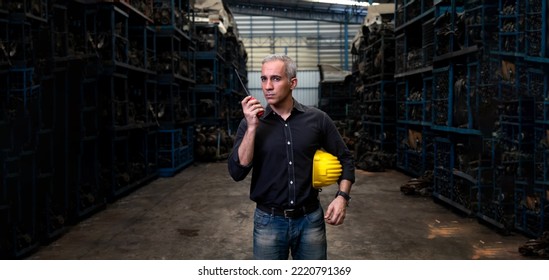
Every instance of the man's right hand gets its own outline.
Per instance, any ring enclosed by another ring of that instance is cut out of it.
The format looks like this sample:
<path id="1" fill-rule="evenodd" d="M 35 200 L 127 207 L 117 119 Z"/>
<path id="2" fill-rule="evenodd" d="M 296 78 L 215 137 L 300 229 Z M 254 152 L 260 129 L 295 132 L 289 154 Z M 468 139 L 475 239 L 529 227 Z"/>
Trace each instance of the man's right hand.
<path id="1" fill-rule="evenodd" d="M 265 110 L 264 109 L 261 104 L 258 100 L 251 96 L 247 96 L 241 102 L 244 115 L 247 121 L 248 125 L 258 124 L 259 123 L 259 119 L 258 118 L 262 116 Z"/>

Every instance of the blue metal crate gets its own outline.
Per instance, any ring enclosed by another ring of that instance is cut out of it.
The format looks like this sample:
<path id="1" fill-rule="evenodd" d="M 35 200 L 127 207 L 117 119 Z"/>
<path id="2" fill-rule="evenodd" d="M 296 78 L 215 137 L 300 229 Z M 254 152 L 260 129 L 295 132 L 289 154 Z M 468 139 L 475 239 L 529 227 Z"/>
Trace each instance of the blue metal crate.
<path id="1" fill-rule="evenodd" d="M 49 21 L 51 29 L 52 35 L 52 42 L 53 56 L 57 58 L 63 58 L 69 56 L 69 32 L 68 28 L 70 24 L 68 21 L 68 10 L 67 6 L 60 3 L 54 3 L 51 8 L 52 12 L 51 18 Z"/>
<path id="2" fill-rule="evenodd" d="M 32 27 L 30 22 L 24 21 L 14 21 L 10 20 L 8 27 L 8 38 L 9 40 L 6 45 L 13 45 L 17 46 L 13 56 L 9 58 L 12 67 L 17 68 L 27 68 L 35 66 L 37 64 L 36 57 L 38 50 L 33 44 Z"/>
<path id="3" fill-rule="evenodd" d="M 495 39 L 498 29 L 498 15 L 499 13 L 497 0 L 493 1 L 487 1 L 479 0 L 477 1 L 472 1 L 464 3 L 465 13 L 465 19 L 467 23 L 465 26 L 465 47 L 472 47 L 476 46 L 484 48 L 486 50 L 492 50 L 497 49 L 498 43 L 496 37 Z"/>
<path id="4" fill-rule="evenodd" d="M 547 99 L 549 86 L 548 82 L 548 77 L 545 72 L 543 68 L 536 68 L 532 67 L 527 69 L 527 90 L 530 96 L 534 99 L 535 105 L 534 111 L 535 121 L 539 123 L 549 123 L 549 99 Z"/>
<path id="5" fill-rule="evenodd" d="M 158 173 L 160 177 L 170 177 L 175 175 L 175 174 L 194 161 L 193 141 L 194 135 L 194 130 L 192 126 L 186 127 L 185 134 L 184 134 L 182 129 L 159 130 L 158 135 L 159 143 L 158 158 Z"/>
<path id="6" fill-rule="evenodd" d="M 406 128 L 402 127 L 397 127 L 396 131 L 397 147 L 397 157 L 396 164 L 397 168 L 401 169 L 402 170 L 406 170 L 407 168 L 407 159 L 408 141 L 407 132 Z"/>
<path id="7" fill-rule="evenodd" d="M 39 96 L 39 92 L 40 84 L 35 83 L 35 75 L 34 68 L 11 68 L 9 72 L 9 94 L 13 98 L 17 99 L 21 104 L 23 110 L 29 110 L 31 102 L 38 102 Z"/>
<path id="8" fill-rule="evenodd" d="M 525 2 L 525 41 L 526 55 L 536 61 L 549 62 L 549 55 L 547 45 L 547 32 L 548 6 L 547 1 L 539 0 L 530 0 Z"/>
<path id="9" fill-rule="evenodd" d="M 8 241 L 12 246 L 11 250 L 14 258 L 20 258 L 27 255 L 40 245 L 41 239 L 39 235 L 38 224 L 38 214 L 36 204 L 37 179 L 38 179 L 36 167 L 36 155 L 34 151 L 21 152 L 19 158 L 19 163 L 21 167 L 18 176 L 13 176 L 6 183 L 5 188 L 6 200 L 10 208 L 10 225 L 7 227 L 10 234 Z"/>
<path id="10" fill-rule="evenodd" d="M 510 175 L 505 174 L 505 170 L 501 167 L 497 167 L 495 175 L 496 180 L 492 186 L 487 186 L 479 188 L 478 197 L 479 205 L 477 215 L 479 219 L 505 232 L 511 231 L 514 227 L 514 212 L 515 193 L 514 195 L 515 184 L 514 177 Z"/>
<path id="11" fill-rule="evenodd" d="M 47 22 L 49 18 L 49 7 L 48 0 L 18 0 L 19 5 L 8 5 L 8 9 L 10 13 L 10 20 L 17 21 L 34 20 L 42 22 Z"/>
<path id="12" fill-rule="evenodd" d="M 422 55 L 423 62 L 423 66 L 431 66 L 433 62 L 433 59 L 435 55 L 435 41 L 434 43 L 435 36 L 434 25 L 435 17 L 434 19 L 429 20 L 422 24 L 422 41 L 423 57 Z"/>
<path id="13" fill-rule="evenodd" d="M 39 227 L 40 233 L 39 233 L 41 241 L 49 242 L 58 237 L 66 231 L 69 223 L 68 210 L 67 190 L 65 186 L 58 184 L 54 174 L 39 173 L 39 177 L 37 181 L 37 198 L 36 202 L 37 206 L 37 222 Z"/>
<path id="14" fill-rule="evenodd" d="M 432 121 L 434 125 L 446 127 L 452 127 L 452 110 L 450 110 L 452 103 L 454 84 L 453 65 L 451 64 L 446 67 L 433 69 L 433 87 L 432 104 L 433 108 L 432 113 Z"/>
<path id="15" fill-rule="evenodd" d="M 74 221 L 79 221 L 100 210 L 106 205 L 106 196 L 104 188 L 108 188 L 110 185 L 103 186 L 100 180 L 100 170 L 99 145 L 97 139 L 89 138 L 79 141 L 78 146 L 78 153 L 70 156 L 69 160 L 75 163 L 68 165 L 68 192 L 71 194 L 69 199 L 70 207 L 70 219 Z M 110 184 L 111 175 L 105 178 L 105 183 Z M 107 152 L 110 157 L 110 149 L 101 152 L 103 154 Z"/>
<path id="16" fill-rule="evenodd" d="M 454 149 L 454 144 L 450 140 L 446 138 L 436 137 L 434 142 L 435 148 L 434 146 L 435 152 L 435 167 L 445 169 L 450 171 L 454 169 L 455 154 Z"/>
<path id="17" fill-rule="evenodd" d="M 548 204 L 548 198 L 549 184 L 536 184 L 534 185 L 517 185 L 515 192 L 515 228 L 528 236 L 536 238 L 541 236 L 543 233 L 549 229 L 549 217 L 547 217 L 546 209 Z"/>
<path id="18" fill-rule="evenodd" d="M 502 133 L 502 139 L 500 139 L 501 155 L 501 163 L 506 169 L 508 174 L 512 174 L 517 182 L 525 182 L 529 184 L 533 183 L 534 169 L 534 145 L 533 141 L 534 137 L 534 131 L 533 126 L 526 123 L 511 123 L 503 122 L 501 131 Z"/>
<path id="19" fill-rule="evenodd" d="M 156 67 L 156 32 L 151 26 L 131 25 L 128 30 L 128 38 L 130 46 L 128 50 L 128 64 L 139 69 L 141 69 L 156 72 L 157 68 Z"/>
<path id="20" fill-rule="evenodd" d="M 410 125 L 396 127 L 397 151 L 397 156 L 396 165 L 400 170 L 413 176 L 421 176 L 425 171 L 433 169 L 434 155 L 433 134 L 429 128 L 420 126 Z"/>
<path id="21" fill-rule="evenodd" d="M 434 171 L 433 186 L 433 196 L 437 198 L 442 199 L 446 202 L 450 204 L 453 202 L 451 198 L 453 195 L 453 183 L 454 185 L 453 179 L 452 172 L 443 168 L 435 167 Z"/>
<path id="22" fill-rule="evenodd" d="M 189 35 L 192 30 L 193 21 L 190 8 L 192 8 L 189 1 L 177 0 L 153 0 L 152 3 L 153 11 L 152 18 L 157 26 L 162 29 L 172 28 Z"/>
<path id="23" fill-rule="evenodd" d="M 111 66 L 122 65 L 128 65 L 129 59 L 128 53 L 130 47 L 129 34 L 129 14 L 113 4 L 104 4 L 98 6 L 98 11 L 97 18 L 98 22 L 97 27 L 97 31 L 104 39 L 104 45 L 100 50 L 101 57 L 105 65 Z"/>
<path id="24" fill-rule="evenodd" d="M 549 184 L 549 126 L 545 125 L 545 126 L 535 128 L 535 140 L 534 161 L 534 178 L 536 183 L 543 184 Z"/>
<path id="25" fill-rule="evenodd" d="M 524 17 L 525 9 L 524 5 L 526 1 L 515 0 L 511 1 L 506 1 L 500 0 L 498 8 L 500 12 L 498 26 L 499 30 L 498 34 L 499 52 L 503 54 L 521 56 L 525 54 L 524 41 L 524 31 L 522 21 Z"/>
<path id="26" fill-rule="evenodd" d="M 406 45 L 406 39 L 405 34 L 400 34 L 402 35 L 397 35 L 395 38 L 395 73 L 402 73 L 406 71 L 407 70 L 407 66 Z"/>
<path id="27" fill-rule="evenodd" d="M 452 171 L 454 167 L 454 146 L 449 139 L 438 137 L 434 137 L 434 175 L 433 194 L 437 197 L 442 197 L 446 198 L 447 202 L 452 201 L 454 195 L 453 187 L 454 183 L 453 178 Z"/>
<path id="28" fill-rule="evenodd" d="M 435 8 L 434 35 L 435 57 L 440 56 L 460 50 L 460 45 L 464 45 L 463 36 L 455 32 L 448 32 L 456 30 L 459 23 L 458 13 L 463 12 L 463 7 L 459 6 L 452 0 L 451 3 L 437 5 Z"/>
<path id="29" fill-rule="evenodd" d="M 147 133 L 145 148 L 147 150 L 145 151 L 146 155 L 146 164 L 147 168 L 146 170 L 147 174 L 158 173 L 158 148 L 159 150 L 158 141 L 158 134 L 159 136 L 158 130 L 152 130 Z"/>

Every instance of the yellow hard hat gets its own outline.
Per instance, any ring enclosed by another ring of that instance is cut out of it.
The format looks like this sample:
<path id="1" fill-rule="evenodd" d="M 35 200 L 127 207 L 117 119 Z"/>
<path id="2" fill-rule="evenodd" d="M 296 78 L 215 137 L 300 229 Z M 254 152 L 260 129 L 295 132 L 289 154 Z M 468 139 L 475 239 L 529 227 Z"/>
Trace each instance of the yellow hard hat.
<path id="1" fill-rule="evenodd" d="M 342 166 L 338 158 L 333 155 L 322 150 L 317 150 L 314 156 L 313 161 L 312 182 L 314 188 L 320 188 L 331 185 L 337 182 L 342 172 Z"/>

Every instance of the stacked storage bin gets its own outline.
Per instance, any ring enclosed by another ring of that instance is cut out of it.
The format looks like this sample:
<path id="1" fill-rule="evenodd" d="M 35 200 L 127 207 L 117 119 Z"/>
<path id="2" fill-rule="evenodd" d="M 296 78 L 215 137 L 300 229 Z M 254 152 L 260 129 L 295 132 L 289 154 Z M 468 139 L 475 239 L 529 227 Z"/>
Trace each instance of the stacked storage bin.
<path id="1" fill-rule="evenodd" d="M 40 110 L 42 98 L 41 91 L 40 71 L 44 69 L 37 64 L 43 58 L 34 46 L 40 43 L 40 32 L 48 17 L 48 1 L 41 1 L 32 6 L 29 0 L 21 3 L 0 4 L 1 41 L 4 51 L 0 64 L 0 130 L 2 137 L 0 151 L 0 222 L 0 258 L 25 256 L 41 243 L 40 226 L 41 210 L 37 203 L 37 195 L 40 186 L 47 185 L 46 181 L 52 181 L 53 171 L 50 164 L 52 160 L 52 125 L 50 116 Z"/>
<path id="2" fill-rule="evenodd" d="M 197 23 L 195 27 L 198 45 L 196 56 L 197 70 L 197 84 L 194 90 L 193 99 L 194 106 L 192 110 L 193 114 L 201 124 L 212 125 L 216 125 L 225 120 L 226 108 L 226 104 L 224 98 L 224 89 L 227 88 L 226 79 L 226 74 L 224 54 L 225 46 L 225 38 L 219 28 L 218 24 L 201 23 Z"/>
<path id="3" fill-rule="evenodd" d="M 208 2 L 195 5 L 193 12 L 195 19 L 195 30 L 193 39 L 197 42 L 196 63 L 197 76 L 192 101 L 192 114 L 196 119 L 196 131 L 195 156 L 198 161 L 215 161 L 227 158 L 233 145 L 231 135 L 235 133 L 242 116 L 240 102 L 245 96 L 245 90 L 238 79 L 239 75 L 245 85 L 247 81 L 246 61 L 247 57 L 242 42 L 238 40 L 238 30 L 231 12 L 215 5 L 208 8 Z"/>
<path id="4" fill-rule="evenodd" d="M 358 166 L 364 170 L 377 171 L 395 167 L 396 149 L 396 98 L 395 85 L 393 77 L 395 69 L 395 45 L 393 20 L 394 16 L 394 8 L 384 11 L 370 10 L 361 33 L 363 47 L 352 52 L 356 57 L 354 63 L 358 71 L 354 72 L 355 99 L 359 104 L 358 111 L 362 126 L 359 140 L 354 148 Z"/>
<path id="5" fill-rule="evenodd" d="M 175 129 L 163 129 L 159 130 L 158 147 L 158 152 L 159 174 L 162 177 L 169 177 L 174 175 L 186 166 L 192 163 L 194 150 L 193 149 L 193 127 L 189 125 L 184 133 L 181 128 Z"/>
<path id="6" fill-rule="evenodd" d="M 155 118 L 152 114 L 156 101 L 156 74 L 153 63 L 156 53 L 154 46 L 155 30 L 147 26 L 152 23 L 152 2 L 144 2 L 145 7 L 135 8 L 127 1 L 121 1 L 113 3 L 109 1 L 99 1 L 95 6 L 97 13 L 96 31 L 98 39 L 103 43 L 98 52 L 100 59 L 99 102 L 105 113 L 100 120 L 100 125 L 102 136 L 100 140 L 100 158 L 102 182 L 108 200 L 113 200 L 140 186 L 154 178 L 158 175 L 156 160 L 156 146 L 158 126 Z M 90 4 L 88 8 L 94 7 Z"/>
<path id="7" fill-rule="evenodd" d="M 337 120 L 344 120 L 347 116 L 347 112 L 348 110 L 347 105 L 351 99 L 349 92 L 350 92 L 349 87 L 350 89 L 349 83 L 344 81 L 319 81 L 319 108 L 328 114 L 332 119 Z"/>
<path id="8" fill-rule="evenodd" d="M 462 52 L 468 52 L 465 56 L 466 65 L 460 65 L 459 70 L 466 75 L 458 76 L 454 89 L 462 94 L 456 94 L 462 99 L 455 99 L 456 112 L 456 118 L 460 119 L 457 124 L 458 128 L 467 139 L 463 139 L 459 145 L 466 148 L 457 154 L 463 164 L 458 170 L 471 177 L 473 191 L 469 202 L 464 202 L 473 206 L 469 209 L 481 219 L 489 222 L 500 228 L 509 228 L 509 221 L 504 216 L 491 215 L 489 209 L 504 203 L 498 194 L 502 193 L 495 183 L 494 163 L 496 146 L 493 137 L 498 117 L 494 100 L 497 94 L 496 74 L 499 66 L 491 53 L 497 49 L 497 36 L 498 8 L 497 1 L 483 1 L 473 0 L 464 2 L 463 7 L 464 11 L 463 18 L 459 20 L 459 26 L 464 27 L 464 36 L 457 41 L 464 46 Z M 472 153 L 467 151 L 469 147 L 476 147 Z"/>
<path id="9" fill-rule="evenodd" d="M 229 135 L 234 135 L 243 117 L 243 114 L 240 102 L 246 95 L 247 88 L 243 88 L 247 85 L 247 78 L 248 74 L 247 69 L 247 55 L 245 47 L 242 41 L 238 39 L 239 35 L 235 32 L 234 28 L 230 28 L 226 37 L 226 46 L 225 51 L 226 55 L 226 59 L 229 63 L 226 67 L 228 83 L 225 93 L 227 94 L 228 104 L 228 109 L 227 118 L 229 122 L 228 124 L 226 133 Z M 232 143 L 227 143 L 228 145 L 232 145 Z"/>
<path id="10" fill-rule="evenodd" d="M 434 172 L 433 196 L 504 231 L 517 229 L 533 236 L 539 236 L 546 228 L 545 206 L 547 201 L 546 180 L 547 161 L 545 152 L 547 140 L 546 109 L 547 73 L 547 4 L 542 1 L 469 0 L 417 1 L 396 0 L 395 5 L 396 84 L 397 100 L 397 167 L 410 174 L 419 175 L 432 168 Z M 425 139 L 432 139 L 426 147 L 434 147 L 434 166 L 427 165 L 432 157 L 431 151 L 424 148 Z"/>
<path id="11" fill-rule="evenodd" d="M 411 174 L 420 174 L 431 167 L 417 168 L 410 156 L 416 154 L 429 159 L 422 145 L 424 136 L 420 131 L 429 130 L 434 148 L 434 197 L 505 232 L 518 230 L 530 236 L 540 236 L 547 228 L 546 208 L 548 199 L 547 182 L 547 78 L 547 5 L 545 1 L 485 0 L 470 0 L 414 1 L 396 0 L 396 44 L 397 138 L 397 167 Z M 412 31 L 411 27 L 421 27 L 422 32 Z M 433 4 L 431 9 L 424 5 Z"/>
<path id="12" fill-rule="evenodd" d="M 96 22 L 95 10 L 86 9 L 84 5 L 75 2 L 65 1 L 57 1 L 54 16 L 52 20 L 53 30 L 53 38 L 55 45 L 61 47 L 55 48 L 54 71 L 54 87 L 56 98 L 56 156 L 55 160 L 56 174 L 58 185 L 52 192 L 60 196 L 66 191 L 65 197 L 68 201 L 67 216 L 67 221 L 76 222 L 103 208 L 105 204 L 105 195 L 99 180 L 99 135 L 98 80 L 98 64 L 97 49 L 90 44 L 86 44 L 89 38 L 96 38 L 95 26 Z"/>
<path id="13" fill-rule="evenodd" d="M 395 79 L 397 108 L 396 112 L 397 122 L 396 140 L 397 150 L 396 167 L 408 174 L 415 176 L 421 176 L 426 171 L 433 170 L 434 143 L 433 134 L 431 130 L 431 100 L 433 92 L 432 60 L 434 49 L 434 37 L 433 30 L 434 12 L 433 1 L 423 0 L 400 0 L 395 2 L 395 48 L 396 52 L 395 71 Z"/>
<path id="14" fill-rule="evenodd" d="M 229 86 L 232 80 L 234 85 L 235 74 L 233 66 L 225 60 L 226 43 L 225 36 L 222 32 L 218 23 L 202 22 L 197 22 L 195 27 L 196 29 L 195 33 L 197 45 L 196 61 L 197 79 L 197 84 L 193 93 L 193 102 L 192 115 L 196 118 L 197 122 L 196 155 L 198 161 L 213 161 L 222 159 L 228 157 L 228 150 L 221 150 L 219 131 L 229 125 L 228 121 L 230 116 L 229 109 L 229 102 L 230 98 L 233 94 L 232 90 Z M 205 130 L 208 136 L 201 137 Z"/>
<path id="15" fill-rule="evenodd" d="M 225 67 L 227 83 L 227 87 L 225 89 L 225 93 L 227 97 L 227 115 L 226 119 L 228 120 L 226 133 L 229 135 L 234 135 L 243 117 L 240 101 L 246 96 L 246 89 L 243 88 L 247 83 L 247 78 L 248 74 L 246 66 L 247 62 L 247 55 L 245 47 L 243 43 L 239 38 L 238 28 L 230 26 L 227 30 L 225 37 L 225 48 L 224 57 L 226 62 Z M 228 145 L 232 145 L 232 143 L 227 143 Z"/>
<path id="16" fill-rule="evenodd" d="M 191 17 L 192 5 L 189 1 L 172 0 L 154 1 L 154 19 L 157 32 L 156 44 L 158 56 L 158 84 L 157 105 L 154 109 L 160 126 L 159 137 L 159 157 L 158 164 L 160 176 L 172 176 L 189 164 L 194 161 L 193 144 L 189 139 L 193 139 L 193 127 L 195 119 L 192 114 L 192 96 L 196 81 L 195 62 L 196 46 L 192 39 L 193 26 Z"/>
<path id="17" fill-rule="evenodd" d="M 475 53 L 477 49 L 476 44 L 467 48 L 464 44 L 464 30 L 459 27 L 464 19 L 458 15 L 463 15 L 463 6 L 456 5 L 455 1 L 443 1 L 435 5 L 434 38 L 432 116 L 432 129 L 436 133 L 433 196 L 468 214 L 474 213 L 476 204 L 477 180 L 470 175 L 469 161 L 476 161 L 478 156 L 478 149 L 467 149 L 463 147 L 478 147 L 478 130 L 474 127 L 472 119 L 474 101 L 467 92 L 467 67 L 463 62 L 470 55 Z M 451 32 L 458 30 L 461 32 Z"/>
<path id="18" fill-rule="evenodd" d="M 67 143 L 60 137 L 65 131 L 65 126 L 59 126 L 59 120 L 63 119 L 63 114 L 58 109 L 58 103 L 64 101 L 67 89 L 65 85 L 67 69 L 67 63 L 69 55 L 68 42 L 68 27 L 67 6 L 58 2 L 52 4 L 49 24 L 45 25 L 49 30 L 44 28 L 40 36 L 40 48 L 44 53 L 42 57 L 46 58 L 47 64 L 43 66 L 41 81 L 41 96 L 40 105 L 41 125 L 37 140 L 38 146 L 37 152 L 38 176 L 37 207 L 40 214 L 38 221 L 40 229 L 40 235 L 47 241 L 54 239 L 65 231 L 69 217 L 68 191 L 65 176 L 65 154 L 58 151 Z"/>
<path id="19" fill-rule="evenodd" d="M 498 228 L 506 231 L 512 229 L 512 188 L 499 184 L 493 178 L 498 175 L 492 171 L 496 167 L 495 156 L 497 142 L 492 139 L 498 119 L 496 108 L 493 101 L 497 97 L 495 75 L 489 74 L 498 71 L 491 54 L 494 50 L 497 20 L 494 16 L 498 7 L 494 1 L 466 1 L 462 3 L 455 1 L 442 1 L 436 5 L 435 38 L 435 51 L 433 76 L 434 80 L 433 101 L 433 122 L 432 129 L 445 141 L 437 141 L 436 149 L 449 153 L 451 160 L 447 165 L 435 164 L 435 173 L 434 196 L 461 210 L 467 214 L 474 215 Z"/>
<path id="20" fill-rule="evenodd" d="M 520 40 L 515 44 L 525 44 L 517 46 L 524 52 L 515 52 L 505 44 L 500 45 L 500 56 L 503 61 L 514 63 L 516 68 L 523 67 L 515 72 L 520 84 L 519 91 L 515 98 L 521 107 L 519 111 L 515 113 L 516 118 L 521 120 L 522 125 L 518 127 L 520 134 L 515 143 L 521 147 L 520 153 L 515 153 L 518 160 L 517 169 L 515 177 L 515 227 L 522 232 L 531 237 L 539 237 L 549 229 L 547 214 L 549 197 L 548 172 L 549 163 L 548 154 L 549 129 L 548 122 L 548 79 L 548 65 L 549 59 L 547 41 L 548 18 L 549 8 L 546 1 L 535 0 L 521 2 L 507 1 L 501 1 L 500 6 L 505 12 L 500 22 L 500 31 L 510 35 L 507 41 Z M 505 89 L 506 85 L 502 78 L 500 88 Z M 517 29 L 511 30 L 507 27 L 515 25 Z M 516 40 L 512 35 L 516 32 Z"/>
<path id="21" fill-rule="evenodd" d="M 0 1 L 0 79 L 0 151 L 0 258 L 21 258 L 29 254 L 43 242 L 50 242 L 64 232 L 68 225 L 78 222 L 103 209 L 106 205 L 158 176 L 172 176 L 194 160 L 194 123 L 197 106 L 192 106 L 196 78 L 193 1 L 179 0 L 138 1 L 118 0 L 71 1 L 67 0 L 13 1 Z M 233 48 L 217 56 L 231 59 L 229 68 L 219 63 L 222 76 L 236 68 L 245 76 L 245 51 L 240 41 L 233 37 Z M 217 87 L 227 89 L 222 95 L 245 95 L 234 76 L 229 88 L 223 77 Z M 233 112 L 240 119 L 242 114 L 238 106 Z"/>
<path id="22" fill-rule="evenodd" d="M 510 224 L 509 228 L 520 228 L 524 226 L 521 205 L 528 195 L 532 193 L 533 177 L 534 105 L 533 99 L 527 90 L 527 72 L 528 66 L 525 60 L 524 29 L 523 23 L 526 7 L 524 1 L 499 1 L 500 14 L 498 24 L 498 50 L 494 52 L 501 69 L 498 79 L 498 94 L 497 99 L 498 103 L 499 125 L 495 139 L 498 146 L 496 161 L 496 185 L 493 190 L 500 190 L 494 193 L 493 205 L 489 205 L 486 215 L 499 220 L 502 214 L 505 218 L 505 224 Z"/>

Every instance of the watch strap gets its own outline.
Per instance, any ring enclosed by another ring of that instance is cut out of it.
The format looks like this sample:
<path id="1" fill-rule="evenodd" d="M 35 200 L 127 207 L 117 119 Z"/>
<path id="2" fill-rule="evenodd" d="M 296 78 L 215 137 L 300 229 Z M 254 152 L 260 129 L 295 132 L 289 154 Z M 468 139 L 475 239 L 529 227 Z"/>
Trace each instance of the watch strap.
<path id="1" fill-rule="evenodd" d="M 344 192 L 340 190 L 339 189 L 336 193 L 335 197 L 340 196 L 342 196 L 348 203 L 351 199 L 351 198 L 348 193 Z"/>

